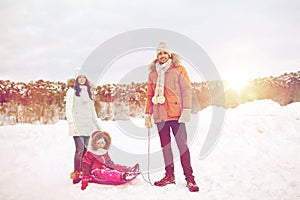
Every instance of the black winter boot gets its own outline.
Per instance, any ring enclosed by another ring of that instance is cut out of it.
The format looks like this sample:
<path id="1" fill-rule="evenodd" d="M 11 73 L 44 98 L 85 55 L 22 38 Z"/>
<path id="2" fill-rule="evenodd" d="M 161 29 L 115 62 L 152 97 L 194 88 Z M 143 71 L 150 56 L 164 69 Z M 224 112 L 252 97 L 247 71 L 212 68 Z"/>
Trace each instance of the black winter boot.
<path id="1" fill-rule="evenodd" d="M 159 181 L 154 182 L 154 185 L 157 186 L 165 186 L 169 184 L 175 184 L 175 176 L 173 175 L 169 175 L 167 174 Z"/>

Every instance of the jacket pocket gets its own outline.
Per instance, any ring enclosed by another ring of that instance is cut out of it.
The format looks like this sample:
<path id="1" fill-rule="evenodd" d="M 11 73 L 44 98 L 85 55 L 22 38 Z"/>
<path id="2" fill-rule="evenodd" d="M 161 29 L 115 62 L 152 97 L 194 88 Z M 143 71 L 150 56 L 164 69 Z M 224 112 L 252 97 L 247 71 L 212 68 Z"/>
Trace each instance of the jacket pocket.
<path id="1" fill-rule="evenodd" d="M 169 117 L 179 117 L 181 114 L 181 104 L 178 102 L 167 102 L 168 114 Z"/>
<path id="2" fill-rule="evenodd" d="M 155 104 L 154 106 L 153 104 L 153 114 L 154 122 L 158 122 L 165 121 L 167 117 L 167 111 L 166 111 L 164 106 L 159 104 Z"/>

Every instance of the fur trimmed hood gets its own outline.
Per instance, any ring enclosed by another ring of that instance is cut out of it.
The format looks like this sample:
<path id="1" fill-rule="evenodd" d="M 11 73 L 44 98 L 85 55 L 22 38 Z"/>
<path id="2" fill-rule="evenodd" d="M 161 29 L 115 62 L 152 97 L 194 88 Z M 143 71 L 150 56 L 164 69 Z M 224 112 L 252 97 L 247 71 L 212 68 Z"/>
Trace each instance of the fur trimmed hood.
<path id="1" fill-rule="evenodd" d="M 104 149 L 108 150 L 110 147 L 111 143 L 111 139 L 110 135 L 106 132 L 102 131 L 96 131 L 92 134 L 91 141 L 91 150 L 96 150 L 96 144 L 99 139 L 104 138 L 104 139 L 106 143 Z"/>
<path id="2" fill-rule="evenodd" d="M 172 53 L 171 54 L 172 64 L 174 64 L 174 66 L 177 66 L 181 64 L 181 58 L 178 54 Z M 149 71 L 151 71 L 155 69 L 155 65 L 158 59 L 157 58 L 151 62 L 149 66 Z"/>

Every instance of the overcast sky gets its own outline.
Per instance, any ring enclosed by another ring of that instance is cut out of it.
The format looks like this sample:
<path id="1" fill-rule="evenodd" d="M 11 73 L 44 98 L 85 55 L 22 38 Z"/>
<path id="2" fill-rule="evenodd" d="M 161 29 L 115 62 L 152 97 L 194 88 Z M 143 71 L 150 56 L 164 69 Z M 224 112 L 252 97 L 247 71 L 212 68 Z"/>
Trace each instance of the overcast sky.
<path id="1" fill-rule="evenodd" d="M 142 28 L 156 28 L 172 30 L 186 36 L 201 46 L 212 60 L 223 79 L 231 79 L 235 77 L 243 77 L 247 78 L 271 76 L 300 70 L 300 0 L 251 0 L 246 1 L 234 0 L 223 1 L 183 0 L 153 0 L 149 1 L 133 0 L 22 0 L 0 0 L 0 79 L 18 81 L 28 81 L 42 79 L 56 81 L 64 81 L 75 75 L 75 67 L 80 67 L 92 51 L 104 42 L 113 37 L 124 32 Z M 147 65 L 155 55 L 155 52 L 148 51 L 150 60 L 137 56 L 131 59 L 143 59 L 143 63 Z M 130 59 L 126 59 L 127 65 L 130 64 Z"/>

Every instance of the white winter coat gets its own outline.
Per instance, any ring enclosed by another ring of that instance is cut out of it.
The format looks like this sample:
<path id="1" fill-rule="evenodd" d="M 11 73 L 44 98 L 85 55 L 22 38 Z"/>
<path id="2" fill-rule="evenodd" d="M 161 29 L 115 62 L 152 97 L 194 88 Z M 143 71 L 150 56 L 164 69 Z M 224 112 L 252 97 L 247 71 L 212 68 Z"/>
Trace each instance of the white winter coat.
<path id="1" fill-rule="evenodd" d="M 101 127 L 97 119 L 97 117 L 93 101 L 91 100 L 87 102 L 83 102 L 80 95 L 79 97 L 75 95 L 75 91 L 73 88 L 69 88 L 66 94 L 66 116 L 69 126 L 69 135 L 72 136 L 90 136 L 92 132 L 96 129 L 101 130 Z"/>

